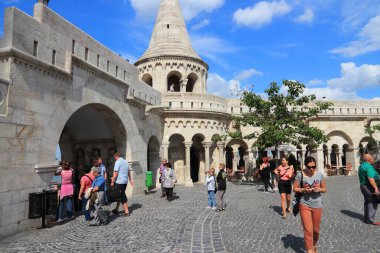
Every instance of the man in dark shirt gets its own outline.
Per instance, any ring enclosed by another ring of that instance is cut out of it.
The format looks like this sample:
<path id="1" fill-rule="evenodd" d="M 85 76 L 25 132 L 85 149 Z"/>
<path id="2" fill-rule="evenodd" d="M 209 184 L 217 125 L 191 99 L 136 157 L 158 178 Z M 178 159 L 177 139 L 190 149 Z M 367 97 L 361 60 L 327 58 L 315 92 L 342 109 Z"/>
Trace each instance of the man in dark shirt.
<path id="1" fill-rule="evenodd" d="M 219 172 L 217 176 L 217 202 L 218 208 L 216 209 L 216 213 L 225 209 L 226 205 L 224 201 L 224 195 L 226 190 L 227 182 L 227 174 L 225 171 L 225 164 L 221 163 L 219 166 Z"/>

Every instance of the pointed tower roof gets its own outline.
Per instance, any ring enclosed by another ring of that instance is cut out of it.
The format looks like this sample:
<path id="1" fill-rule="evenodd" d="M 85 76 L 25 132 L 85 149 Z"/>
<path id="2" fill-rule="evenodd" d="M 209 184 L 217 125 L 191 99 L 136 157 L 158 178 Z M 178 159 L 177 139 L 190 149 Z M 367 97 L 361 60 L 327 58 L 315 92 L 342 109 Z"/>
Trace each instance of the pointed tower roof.
<path id="1" fill-rule="evenodd" d="M 146 59 L 162 56 L 180 56 L 189 57 L 201 60 L 198 54 L 194 50 L 191 45 L 185 23 L 178 0 L 162 0 L 156 21 L 150 43 L 149 48 L 138 61 L 139 62 Z"/>

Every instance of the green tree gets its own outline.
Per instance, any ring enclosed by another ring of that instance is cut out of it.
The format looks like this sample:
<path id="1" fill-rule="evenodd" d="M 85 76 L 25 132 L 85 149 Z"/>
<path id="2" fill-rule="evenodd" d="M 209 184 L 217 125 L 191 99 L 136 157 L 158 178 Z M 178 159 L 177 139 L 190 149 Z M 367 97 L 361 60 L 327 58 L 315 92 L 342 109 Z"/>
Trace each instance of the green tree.
<path id="1" fill-rule="evenodd" d="M 241 100 L 249 109 L 249 113 L 243 113 L 241 117 L 235 118 L 236 122 L 235 124 L 237 131 L 230 133 L 231 137 L 236 138 L 238 137 L 248 139 L 256 138 L 254 144 L 259 150 L 263 150 L 269 147 L 278 146 L 282 144 L 320 144 L 328 141 L 328 137 L 318 128 L 309 126 L 308 121 L 317 118 L 319 113 L 329 109 L 333 104 L 329 102 L 316 101 L 316 95 L 304 95 L 305 85 L 299 82 L 284 80 L 283 85 L 287 91 L 286 95 L 282 92 L 280 86 L 273 82 L 271 83 L 269 88 L 265 90 L 268 98 L 265 99 L 252 91 L 243 91 L 241 94 Z M 259 131 L 243 136 L 239 126 L 247 126 L 260 127 Z"/>
<path id="2" fill-rule="evenodd" d="M 380 124 L 376 125 L 372 125 L 374 126 L 369 125 L 365 128 L 365 132 L 370 135 L 372 136 L 375 132 L 380 132 Z"/>

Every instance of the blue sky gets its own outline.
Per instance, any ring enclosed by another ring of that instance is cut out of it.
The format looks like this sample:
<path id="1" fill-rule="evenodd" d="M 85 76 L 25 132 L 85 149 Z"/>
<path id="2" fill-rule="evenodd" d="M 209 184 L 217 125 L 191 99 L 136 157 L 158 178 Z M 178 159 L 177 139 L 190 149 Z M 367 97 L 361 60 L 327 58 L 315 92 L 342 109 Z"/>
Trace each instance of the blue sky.
<path id="1" fill-rule="evenodd" d="M 380 99 L 380 0 L 284 0 L 266 1 L 244 0 L 180 0 L 193 46 L 201 56 L 210 65 L 208 84 L 209 93 L 230 97 L 232 93 L 226 87 L 232 88 L 236 86 L 242 88 L 254 85 L 254 92 L 262 93 L 272 80 L 280 83 L 284 79 L 299 80 L 307 85 L 307 92 L 331 99 Z M 148 46 L 160 0 L 93 0 L 89 1 L 59 0 L 52 0 L 49 6 L 65 18 L 117 53 L 133 62 L 141 56 Z M 15 6 L 32 15 L 34 0 L 2 0 L 0 4 L 2 16 L 6 7 Z M 0 22 L 0 34 L 3 30 L 3 18 Z"/>

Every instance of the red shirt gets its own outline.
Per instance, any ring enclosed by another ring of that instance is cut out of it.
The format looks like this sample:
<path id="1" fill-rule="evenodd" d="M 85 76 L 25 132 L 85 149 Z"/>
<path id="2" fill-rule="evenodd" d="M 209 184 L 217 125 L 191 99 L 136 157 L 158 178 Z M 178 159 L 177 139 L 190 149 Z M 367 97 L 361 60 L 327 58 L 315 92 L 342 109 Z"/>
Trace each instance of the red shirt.
<path id="1" fill-rule="evenodd" d="M 94 176 L 92 173 L 87 173 L 86 175 L 82 176 L 81 181 L 81 187 L 85 186 L 84 187 L 83 195 L 84 194 L 85 194 L 88 188 L 92 187 L 92 183 L 95 177 Z"/>

